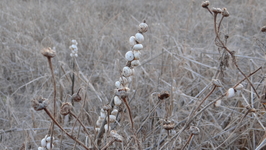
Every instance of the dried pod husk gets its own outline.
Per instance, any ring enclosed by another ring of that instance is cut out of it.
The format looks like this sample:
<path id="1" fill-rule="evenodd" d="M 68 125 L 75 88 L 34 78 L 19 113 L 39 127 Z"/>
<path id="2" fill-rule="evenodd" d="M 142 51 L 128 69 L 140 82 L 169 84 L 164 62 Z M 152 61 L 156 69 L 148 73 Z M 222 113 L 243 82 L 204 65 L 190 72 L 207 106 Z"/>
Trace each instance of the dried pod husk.
<path id="1" fill-rule="evenodd" d="M 127 77 L 131 76 L 133 72 L 132 71 L 129 67 L 128 68 L 127 66 L 123 68 L 122 75 L 126 77 Z"/>
<path id="2" fill-rule="evenodd" d="M 129 42 L 130 46 L 134 46 L 136 43 L 135 36 L 132 36 L 129 38 Z"/>
<path id="3" fill-rule="evenodd" d="M 232 88 L 229 88 L 227 92 L 226 91 L 226 96 L 227 98 L 231 98 L 231 97 L 235 96 L 236 90 Z"/>
<path id="4" fill-rule="evenodd" d="M 115 96 L 114 99 L 114 103 L 116 106 L 120 106 L 122 102 L 120 98 L 117 96 Z"/>
<path id="5" fill-rule="evenodd" d="M 78 92 L 73 94 L 71 97 L 71 101 L 80 102 L 82 99 L 80 95 L 79 96 L 80 88 Z"/>
<path id="6" fill-rule="evenodd" d="M 35 111 L 39 111 L 47 107 L 48 105 L 48 99 L 42 98 L 43 97 L 38 97 L 38 98 L 31 100 L 31 104 Z"/>
<path id="7" fill-rule="evenodd" d="M 137 43 L 142 43 L 144 40 L 144 36 L 140 33 L 136 33 L 135 35 L 135 39 Z"/>
<path id="8" fill-rule="evenodd" d="M 133 67 L 136 67 L 140 65 L 140 61 L 138 60 L 133 60 L 131 63 L 132 68 Z M 132 74 L 133 74 L 133 73 L 132 72 Z"/>
<path id="9" fill-rule="evenodd" d="M 143 49 L 143 45 L 141 44 L 136 44 L 133 46 L 133 50 L 142 50 Z"/>
<path id="10" fill-rule="evenodd" d="M 223 11 L 219 8 L 212 8 L 212 12 L 218 14 L 216 13 L 221 13 Z"/>
<path id="11" fill-rule="evenodd" d="M 191 126 L 189 130 L 190 130 L 191 134 L 196 135 L 198 135 L 200 132 L 199 128 L 195 126 Z"/>
<path id="12" fill-rule="evenodd" d="M 241 84 L 239 84 L 233 89 L 237 90 L 241 90 L 245 87 Z"/>
<path id="13" fill-rule="evenodd" d="M 131 61 L 134 60 L 134 55 L 132 51 L 128 51 L 125 55 L 125 57 L 127 61 Z"/>
<path id="14" fill-rule="evenodd" d="M 60 114 L 65 116 L 65 115 L 69 114 L 72 108 L 72 104 L 68 102 L 64 102 L 63 104 L 62 102 L 62 105 L 60 109 Z"/>
<path id="15" fill-rule="evenodd" d="M 264 26 L 261 28 L 261 32 L 266 32 L 266 26 Z"/>
<path id="16" fill-rule="evenodd" d="M 167 123 L 163 125 L 163 128 L 166 130 L 172 130 L 175 126 L 175 125 L 172 121 L 171 123 Z"/>
<path id="17" fill-rule="evenodd" d="M 111 113 L 111 115 L 112 115 L 116 116 L 118 112 L 118 110 L 117 109 L 113 109 Z"/>
<path id="18" fill-rule="evenodd" d="M 213 86 L 214 85 L 217 87 L 222 87 L 222 84 L 220 80 L 218 79 L 212 79 Z"/>
<path id="19" fill-rule="evenodd" d="M 144 33 L 148 31 L 148 25 L 144 22 L 142 23 L 140 23 L 139 26 L 138 30 L 140 33 Z"/>
<path id="20" fill-rule="evenodd" d="M 141 55 L 141 52 L 139 50 L 135 50 L 133 51 L 134 57 L 135 60 L 139 60 Z"/>
<path id="21" fill-rule="evenodd" d="M 113 108 L 112 107 L 109 103 L 108 105 L 103 106 L 103 110 L 108 112 L 109 111 Z"/>
<path id="22" fill-rule="evenodd" d="M 118 131 L 112 130 L 110 132 L 110 136 L 114 138 L 116 138 L 114 139 L 118 142 L 122 142 L 123 141 L 123 137 L 116 132 Z"/>
<path id="23" fill-rule="evenodd" d="M 202 2 L 201 6 L 204 8 L 207 8 L 209 5 L 210 4 L 209 1 L 204 1 L 206 2 Z"/>
<path id="24" fill-rule="evenodd" d="M 169 92 L 165 91 L 163 92 L 162 92 L 158 95 L 158 99 L 161 100 L 167 99 L 169 96 L 170 98 L 170 96 Z"/>
<path id="25" fill-rule="evenodd" d="M 56 54 L 55 50 L 54 50 L 49 47 L 47 48 L 43 48 L 41 51 L 42 55 L 48 58 L 51 58 L 56 56 Z"/>
<path id="26" fill-rule="evenodd" d="M 229 17 L 229 13 L 227 9 L 226 8 L 222 8 L 222 10 L 221 14 L 225 17 Z"/>

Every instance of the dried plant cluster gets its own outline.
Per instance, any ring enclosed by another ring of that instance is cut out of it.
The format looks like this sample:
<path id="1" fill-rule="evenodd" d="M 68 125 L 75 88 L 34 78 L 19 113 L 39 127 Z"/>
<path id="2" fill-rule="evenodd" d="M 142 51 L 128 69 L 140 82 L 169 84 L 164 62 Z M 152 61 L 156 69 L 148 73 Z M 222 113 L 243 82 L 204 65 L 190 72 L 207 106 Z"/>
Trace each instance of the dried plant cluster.
<path id="1" fill-rule="evenodd" d="M 12 0 L 7 3 L 1 2 L 2 11 L 1 19 L 3 59 L 1 59 L 2 64 L 1 109 L 0 122 L 1 128 L 0 149 L 36 149 L 40 150 L 83 149 L 89 150 L 126 149 L 161 149 L 254 149 L 258 150 L 266 148 L 266 83 L 265 78 L 266 30 L 264 12 L 266 8 L 265 2 L 261 0 L 255 1 L 250 0 L 238 2 L 226 1 L 182 2 L 164 1 L 159 4 L 152 1 L 126 1 L 115 3 L 105 1 L 89 2 L 84 0 L 76 1 L 28 1 L 16 2 Z"/>

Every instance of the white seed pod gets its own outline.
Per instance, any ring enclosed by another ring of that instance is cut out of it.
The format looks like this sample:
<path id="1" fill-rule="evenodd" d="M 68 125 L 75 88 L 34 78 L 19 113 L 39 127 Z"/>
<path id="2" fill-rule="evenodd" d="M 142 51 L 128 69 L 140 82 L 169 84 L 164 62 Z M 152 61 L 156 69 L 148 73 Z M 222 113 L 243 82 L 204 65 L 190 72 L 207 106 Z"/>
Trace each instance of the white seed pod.
<path id="1" fill-rule="evenodd" d="M 51 150 L 53 146 L 54 149 L 54 147 L 53 143 L 51 148 L 51 143 L 47 143 L 46 148 L 49 150 Z"/>
<path id="2" fill-rule="evenodd" d="M 104 119 L 106 116 L 105 112 L 100 112 L 100 118 Z"/>
<path id="3" fill-rule="evenodd" d="M 127 86 L 128 84 L 129 83 L 127 78 L 123 76 L 119 78 L 119 82 L 124 86 Z"/>
<path id="4" fill-rule="evenodd" d="M 135 60 L 139 60 L 141 55 L 141 52 L 139 50 L 135 50 L 133 51 L 134 57 Z"/>
<path id="5" fill-rule="evenodd" d="M 231 97 L 235 96 L 236 91 L 234 90 L 236 89 L 231 88 L 230 87 L 226 93 L 226 97 L 228 98 L 232 98 Z"/>
<path id="6" fill-rule="evenodd" d="M 116 116 L 118 112 L 118 110 L 117 109 L 113 109 L 111 113 L 111 115 L 112 115 Z"/>
<path id="7" fill-rule="evenodd" d="M 221 105 L 221 100 L 219 100 L 215 102 L 214 105 L 216 107 L 220 107 Z"/>
<path id="8" fill-rule="evenodd" d="M 105 124 L 104 127 L 106 133 L 108 130 L 108 124 Z M 109 125 L 109 129 L 110 131 L 110 127 Z"/>
<path id="9" fill-rule="evenodd" d="M 236 90 L 241 90 L 245 87 L 241 84 L 240 84 L 236 86 L 235 89 Z"/>
<path id="10" fill-rule="evenodd" d="M 135 39 L 137 42 L 138 43 L 142 43 L 144 40 L 144 36 L 140 33 L 136 33 L 135 35 Z"/>
<path id="11" fill-rule="evenodd" d="M 38 147 L 38 150 L 47 150 L 43 147 Z"/>
<path id="12" fill-rule="evenodd" d="M 114 99 L 114 104 L 117 106 L 121 105 L 122 101 L 121 100 L 118 96 L 115 96 Z"/>
<path id="13" fill-rule="evenodd" d="M 140 23 L 139 26 L 138 31 L 141 33 L 147 32 L 148 28 L 148 25 L 145 23 Z"/>
<path id="14" fill-rule="evenodd" d="M 46 142 L 46 138 L 43 138 L 41 141 L 41 146 L 44 147 L 45 147 L 47 143 Z"/>
<path id="15" fill-rule="evenodd" d="M 51 141 L 51 137 L 49 135 L 46 139 L 46 141 L 47 143 Z M 54 138 L 53 137 L 53 139 L 54 139 Z"/>
<path id="16" fill-rule="evenodd" d="M 138 60 L 134 60 L 131 62 L 131 66 L 134 67 L 135 67 L 140 65 L 140 61 Z"/>
<path id="17" fill-rule="evenodd" d="M 126 60 L 128 61 L 132 61 L 134 59 L 134 55 L 132 51 L 128 51 L 125 55 Z"/>
<path id="18" fill-rule="evenodd" d="M 128 67 L 127 66 L 123 68 L 123 73 L 122 71 L 123 76 L 128 77 L 132 75 L 132 70 Z M 133 61 L 132 60 L 132 62 L 133 62 Z"/>
<path id="19" fill-rule="evenodd" d="M 121 88 L 122 86 L 120 82 L 121 81 L 116 81 L 115 84 L 116 88 Z"/>
<path id="20" fill-rule="evenodd" d="M 128 77 L 127 76 L 128 83 L 131 83 L 132 81 L 132 76 Z"/>
<path id="21" fill-rule="evenodd" d="M 142 50 L 143 49 L 143 45 L 141 44 L 136 44 L 133 46 L 133 50 Z"/>
<path id="22" fill-rule="evenodd" d="M 100 130 L 100 128 L 95 128 L 96 132 L 99 132 Z"/>
<path id="23" fill-rule="evenodd" d="M 114 115 L 109 115 L 109 119 L 110 123 L 111 123 L 115 122 L 116 118 L 116 116 Z"/>
<path id="24" fill-rule="evenodd" d="M 96 122 L 96 126 L 99 127 L 101 126 L 102 122 L 102 120 L 97 120 Z"/>
<path id="25" fill-rule="evenodd" d="M 135 36 L 132 36 L 129 38 L 129 42 L 130 46 L 134 46 L 136 43 Z"/>

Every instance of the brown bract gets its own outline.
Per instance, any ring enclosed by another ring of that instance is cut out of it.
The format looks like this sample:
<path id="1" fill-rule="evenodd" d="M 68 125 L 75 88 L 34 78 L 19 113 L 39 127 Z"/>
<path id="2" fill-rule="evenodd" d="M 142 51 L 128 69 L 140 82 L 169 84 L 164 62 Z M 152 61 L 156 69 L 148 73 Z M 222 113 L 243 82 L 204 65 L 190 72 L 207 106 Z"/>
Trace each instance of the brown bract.
<path id="1" fill-rule="evenodd" d="M 227 9 L 226 8 L 222 8 L 222 12 L 221 12 L 224 17 L 228 17 L 229 15 L 229 13 Z"/>
<path id="2" fill-rule="evenodd" d="M 162 100 L 166 99 L 171 96 L 170 95 L 167 91 L 165 91 L 161 93 L 158 95 L 158 97 L 161 101 Z"/>
<path id="3" fill-rule="evenodd" d="M 68 102 L 64 102 L 66 103 L 63 103 L 60 109 L 60 113 L 61 115 L 65 115 L 69 114 L 72 108 L 72 104 Z"/>
<path id="4" fill-rule="evenodd" d="M 261 28 L 261 32 L 266 32 L 266 26 L 264 26 Z"/>
<path id="5" fill-rule="evenodd" d="M 43 48 L 41 51 L 42 55 L 48 58 L 51 58 L 56 56 L 56 52 L 52 49 L 49 47 L 47 48 Z"/>

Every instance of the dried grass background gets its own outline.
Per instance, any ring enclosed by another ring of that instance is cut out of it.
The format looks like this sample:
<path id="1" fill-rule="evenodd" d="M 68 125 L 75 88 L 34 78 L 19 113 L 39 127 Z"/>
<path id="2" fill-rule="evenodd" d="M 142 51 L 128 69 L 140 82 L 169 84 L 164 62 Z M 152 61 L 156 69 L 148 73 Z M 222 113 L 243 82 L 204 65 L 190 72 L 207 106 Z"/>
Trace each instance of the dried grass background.
<path id="1" fill-rule="evenodd" d="M 172 1 L 139 0 L 135 1 L 95 0 L 1 0 L 0 5 L 0 31 L 1 35 L 0 84 L 0 149 L 18 149 L 25 143 L 28 149 L 36 149 L 40 145 L 40 141 L 47 133 L 51 121 L 44 112 L 35 112 L 30 105 L 30 100 L 40 95 L 52 100 L 53 86 L 51 82 L 51 77 L 47 62 L 40 52 L 43 47 L 55 47 L 57 56 L 52 60 L 57 78 L 57 86 L 64 96 L 58 96 L 58 100 L 69 101 L 68 95 L 71 91 L 71 84 L 67 78 L 71 72 L 71 60 L 69 47 L 72 39 L 77 39 L 79 50 L 79 56 L 77 60 L 80 73 L 85 75 L 76 80 L 75 91 L 82 87 L 87 102 L 83 119 L 84 123 L 90 128 L 90 133 L 94 133 L 93 128 L 99 114 L 100 108 L 112 99 L 114 86 L 125 63 L 124 55 L 130 48 L 128 42 L 129 37 L 136 33 L 138 24 L 145 18 L 149 26 L 149 30 L 145 35 L 144 48 L 141 59 L 142 66 L 137 68 L 135 77 L 131 86 L 131 96 L 132 100 L 130 104 L 134 120 L 137 128 L 148 113 L 156 104 L 156 93 L 163 91 L 172 91 L 171 98 L 174 102 L 172 115 L 169 119 L 178 124 L 189 115 L 191 108 L 195 107 L 197 100 L 207 95 L 208 90 L 198 97 L 194 97 L 210 83 L 215 74 L 220 62 L 221 51 L 219 52 L 214 42 L 215 37 L 212 16 L 200 6 L 202 1 Z M 262 70 L 250 78 L 255 87 L 258 87 L 258 92 L 262 95 L 263 87 L 260 82 L 264 79 L 265 69 L 265 34 L 260 32 L 260 28 L 266 24 L 266 4 L 264 0 L 226 0 L 222 1 L 212 0 L 211 7 L 226 7 L 230 13 L 230 17 L 225 19 L 222 26 L 222 33 L 229 35 L 227 46 L 235 51 L 240 68 L 247 74 L 262 66 Z M 234 124 L 237 119 L 241 118 L 244 114 L 246 104 L 243 99 L 244 96 L 249 102 L 254 98 L 254 107 L 263 112 L 263 108 L 245 80 L 243 84 L 245 88 L 241 95 L 227 100 L 223 100 L 222 107 L 218 108 L 211 107 L 200 116 L 193 124 L 198 126 L 201 131 L 200 135 L 195 137 L 191 145 L 193 149 L 210 149 L 220 144 L 231 134 L 222 130 L 229 124 Z M 255 149 L 264 133 L 254 116 L 249 115 L 243 121 L 241 128 L 236 136 L 237 140 L 232 142 L 230 148 Z M 157 109 L 139 135 L 143 148 L 151 147 L 163 138 L 166 133 L 158 122 L 165 117 L 164 104 Z M 214 93 L 205 104 L 217 97 L 244 77 L 238 72 L 229 59 L 229 65 L 221 79 L 224 86 Z M 130 123 L 125 116 L 125 120 L 117 130 L 126 138 L 128 133 L 121 130 L 130 128 Z M 178 147 L 188 139 L 190 133 L 184 132 L 172 146 Z M 63 143 L 64 149 L 72 149 L 74 142 L 67 138 Z M 96 90 L 94 91 L 87 83 L 82 80 L 85 76 Z M 266 125 L 265 115 L 261 113 L 259 117 L 261 122 Z M 59 128 L 55 134 L 60 135 Z"/>

